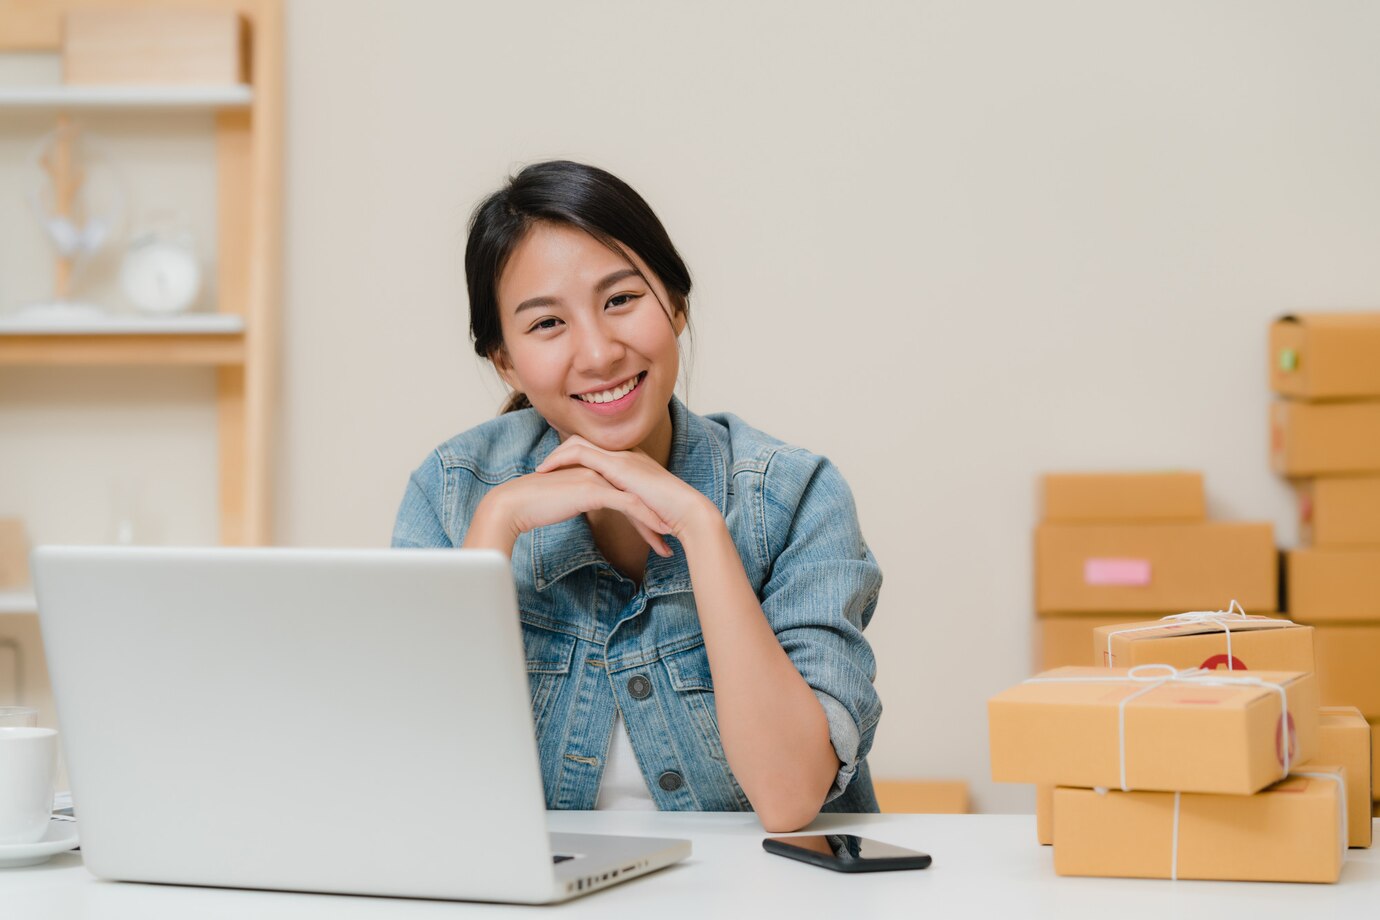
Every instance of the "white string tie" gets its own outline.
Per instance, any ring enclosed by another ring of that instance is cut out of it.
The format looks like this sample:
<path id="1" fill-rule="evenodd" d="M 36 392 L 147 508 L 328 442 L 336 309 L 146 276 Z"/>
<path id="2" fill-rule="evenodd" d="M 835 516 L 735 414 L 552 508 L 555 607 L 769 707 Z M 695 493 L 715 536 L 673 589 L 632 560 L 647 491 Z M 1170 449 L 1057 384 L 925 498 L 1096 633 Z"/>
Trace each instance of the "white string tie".
<path id="1" fill-rule="evenodd" d="M 1175 790 L 1174 795 L 1173 828 L 1172 833 L 1171 858 L 1171 868 L 1170 881 L 1177 881 L 1179 839 L 1181 792 Z"/>

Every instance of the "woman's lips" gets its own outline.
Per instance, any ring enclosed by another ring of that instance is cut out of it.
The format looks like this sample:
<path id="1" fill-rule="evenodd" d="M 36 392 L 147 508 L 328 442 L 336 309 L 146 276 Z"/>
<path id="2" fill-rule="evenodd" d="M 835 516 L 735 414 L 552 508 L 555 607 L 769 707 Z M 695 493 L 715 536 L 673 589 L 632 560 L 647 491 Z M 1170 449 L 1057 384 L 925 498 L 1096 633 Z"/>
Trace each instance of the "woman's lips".
<path id="1" fill-rule="evenodd" d="M 634 403 L 640 394 L 648 372 L 643 371 L 639 376 L 637 383 L 632 390 L 617 400 L 601 403 L 591 403 L 577 397 L 571 397 L 585 408 L 597 414 L 606 416 L 618 414 L 626 409 Z"/>

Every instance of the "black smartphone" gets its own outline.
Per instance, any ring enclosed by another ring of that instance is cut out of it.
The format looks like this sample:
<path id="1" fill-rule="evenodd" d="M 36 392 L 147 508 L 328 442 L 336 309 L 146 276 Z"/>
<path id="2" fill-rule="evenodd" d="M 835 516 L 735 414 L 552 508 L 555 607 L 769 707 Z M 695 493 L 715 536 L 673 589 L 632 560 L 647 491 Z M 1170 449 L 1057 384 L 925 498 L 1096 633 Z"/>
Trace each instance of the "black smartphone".
<path id="1" fill-rule="evenodd" d="M 931 864 L 931 855 L 854 835 L 841 834 L 837 835 L 812 835 L 765 838 L 762 845 L 765 851 L 841 872 L 858 872 L 923 869 Z"/>

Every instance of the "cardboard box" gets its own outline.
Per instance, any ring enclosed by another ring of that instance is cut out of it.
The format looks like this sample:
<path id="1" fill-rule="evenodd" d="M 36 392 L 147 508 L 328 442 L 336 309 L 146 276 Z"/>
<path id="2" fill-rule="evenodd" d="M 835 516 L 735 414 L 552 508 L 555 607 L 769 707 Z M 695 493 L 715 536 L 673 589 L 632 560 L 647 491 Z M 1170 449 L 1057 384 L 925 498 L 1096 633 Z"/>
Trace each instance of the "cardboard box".
<path id="1" fill-rule="evenodd" d="M 1056 788 L 1053 797 L 1054 864 L 1057 875 L 1262 881 L 1336 882 L 1346 850 L 1342 829 L 1346 807 L 1340 782 L 1323 778 L 1292 776 L 1255 795 L 1208 795 L 1195 793 L 1098 791 L 1078 788 Z M 1316 766 L 1309 771 L 1345 778 L 1343 768 Z"/>
<path id="2" fill-rule="evenodd" d="M 1322 764 L 1340 764 L 1346 771 L 1349 846 L 1367 848 L 1372 845 L 1372 829 L 1371 814 L 1372 793 L 1371 728 L 1355 707 L 1321 707 L 1319 715 L 1319 748 L 1316 760 Z M 1306 764 L 1299 768 L 1300 772 L 1306 772 L 1312 768 Z"/>
<path id="3" fill-rule="evenodd" d="M 1270 386 L 1275 392 L 1291 397 L 1310 400 L 1380 396 L 1380 313 L 1322 313 L 1287 315 L 1273 323 L 1270 330 Z"/>
<path id="4" fill-rule="evenodd" d="M 1102 626 L 1095 629 L 1091 648 L 1094 664 L 1128 668 L 1151 663 L 1169 664 L 1181 669 L 1192 668 L 1231 671 L 1315 671 L 1313 628 L 1281 619 L 1222 616 L 1215 622 L 1162 619 L 1150 623 L 1132 622 Z"/>
<path id="5" fill-rule="evenodd" d="M 71 84 L 135 84 L 228 85 L 249 83 L 249 30 L 243 19 L 233 10 L 149 9 L 80 9 L 68 11 L 64 17 L 62 56 L 64 81 Z"/>
<path id="6" fill-rule="evenodd" d="M 28 565 L 29 547 L 22 521 L 17 518 L 0 518 L 0 590 L 12 590 L 25 588 L 30 584 L 29 563 Z"/>
<path id="7" fill-rule="evenodd" d="M 1368 719 L 1380 719 L 1380 623 L 1316 626 L 1314 639 L 1318 666 L 1317 674 L 1320 703 L 1327 706 L 1355 706 Z"/>
<path id="8" fill-rule="evenodd" d="M 969 791 L 967 782 L 960 780 L 895 780 L 875 779 L 872 784 L 882 813 L 939 814 L 965 814 L 969 812 Z"/>
<path id="9" fill-rule="evenodd" d="M 1101 664 L 1100 658 L 1094 658 L 1090 654 L 1094 632 L 1100 626 L 1127 623 L 1129 614 L 1121 614 L 1114 616 L 1095 616 L 1083 615 L 1042 617 L 1037 621 L 1036 662 L 1035 673 L 1066 666 L 1084 666 Z M 1135 622 L 1141 624 L 1159 620 L 1156 615 L 1145 615 Z"/>
<path id="10" fill-rule="evenodd" d="M 1053 797 L 1056 786 L 1048 784 L 1037 784 L 1036 791 L 1037 838 L 1040 845 L 1053 845 Z"/>
<path id="11" fill-rule="evenodd" d="M 1367 550 L 1319 549 L 1292 550 L 1286 554 L 1285 594 L 1288 616 L 1295 621 L 1313 623 L 1370 621 L 1380 623 L 1380 548 Z"/>
<path id="12" fill-rule="evenodd" d="M 1373 799 L 1380 800 L 1380 721 L 1371 723 L 1371 761 L 1372 765 L 1371 786 Z"/>
<path id="13" fill-rule="evenodd" d="M 1271 523 L 1204 522 L 1193 524 L 1098 525 L 1041 524 L 1035 534 L 1036 607 L 1038 614 L 1105 613 L 1176 613 L 1183 610 L 1216 610 L 1235 598 L 1246 610 L 1276 610 L 1278 605 L 1278 562 Z"/>
<path id="14" fill-rule="evenodd" d="M 1206 519 L 1206 504 L 1202 473 L 1196 472 L 1165 472 L 1161 473 L 1124 473 L 1046 474 L 1043 479 L 1044 510 L 1043 521 L 1056 523 L 1198 522 Z"/>
<path id="15" fill-rule="evenodd" d="M 1332 403 L 1309 403 L 1281 400 L 1271 404 L 1271 466 L 1276 473 L 1290 477 L 1299 477 L 1376 472 L 1380 471 L 1380 400 Z"/>
<path id="16" fill-rule="evenodd" d="M 1295 482 L 1301 543 L 1306 546 L 1328 548 L 1380 547 L 1380 476 L 1346 476 L 1299 480 Z"/>
<path id="17" fill-rule="evenodd" d="M 1285 762 L 1279 686 L 1288 694 L 1289 765 L 1316 759 L 1318 702 L 1316 679 L 1309 673 L 1257 671 L 1248 676 L 1206 675 L 1204 679 L 1184 679 L 1158 683 L 1128 678 L 1127 669 L 1069 667 L 1052 670 L 1001 692 L 988 701 L 990 755 L 993 781 L 1122 788 L 1121 717 L 1124 712 L 1124 770 L 1128 788 L 1250 794 L 1281 778 Z"/>

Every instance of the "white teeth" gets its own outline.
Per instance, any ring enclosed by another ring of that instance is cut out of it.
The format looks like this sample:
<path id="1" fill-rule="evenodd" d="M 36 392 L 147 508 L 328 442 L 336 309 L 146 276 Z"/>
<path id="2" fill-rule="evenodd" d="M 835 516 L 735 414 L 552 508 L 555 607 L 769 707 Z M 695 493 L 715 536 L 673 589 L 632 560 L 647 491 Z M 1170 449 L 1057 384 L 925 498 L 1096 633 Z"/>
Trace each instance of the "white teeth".
<path id="1" fill-rule="evenodd" d="M 586 402 L 599 404 L 613 401 L 623 397 L 633 390 L 642 376 L 638 374 L 620 387 L 598 393 L 579 395 L 578 398 Z"/>

